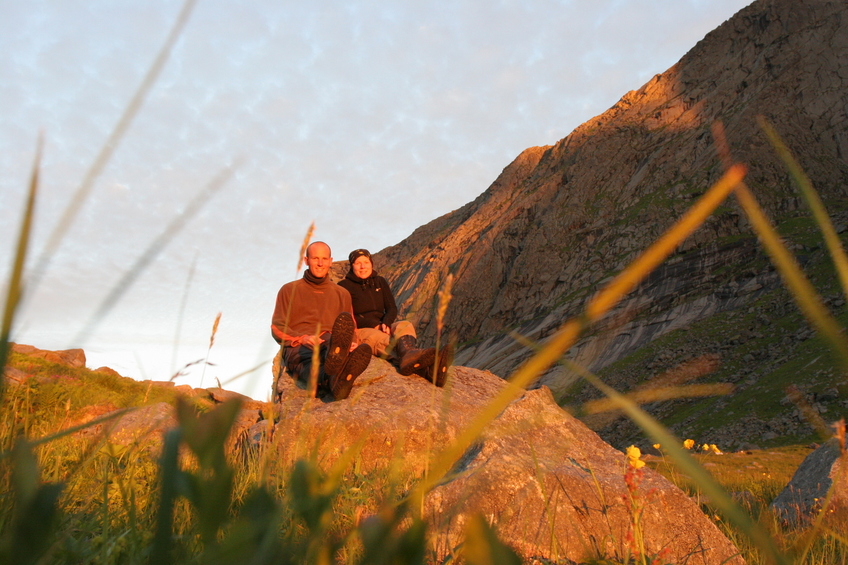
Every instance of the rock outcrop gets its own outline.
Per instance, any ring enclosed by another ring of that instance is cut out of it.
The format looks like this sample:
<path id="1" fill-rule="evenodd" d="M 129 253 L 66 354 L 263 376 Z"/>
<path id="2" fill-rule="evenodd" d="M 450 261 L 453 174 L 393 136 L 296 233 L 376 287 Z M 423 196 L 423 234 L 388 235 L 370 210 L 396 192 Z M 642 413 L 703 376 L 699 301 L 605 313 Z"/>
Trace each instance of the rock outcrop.
<path id="1" fill-rule="evenodd" d="M 30 345 L 11 343 L 11 351 L 17 353 L 42 359 L 49 362 L 76 368 L 81 368 L 85 367 L 86 359 L 84 351 L 80 349 L 59 350 L 55 351 L 39 349 Z"/>
<path id="2" fill-rule="evenodd" d="M 790 482 L 771 504 L 771 508 L 779 517 L 793 524 L 804 524 L 824 509 L 825 513 L 824 520 L 829 526 L 848 531 L 848 453 L 844 450 L 844 436 L 841 445 L 837 438 L 832 438 L 820 446 L 806 457 L 793 476 Z"/>
<path id="3" fill-rule="evenodd" d="M 171 402 L 161 402 L 121 409 L 110 402 L 105 403 L 84 405 L 68 411 L 67 428 L 83 426 L 76 435 L 98 441 L 104 441 L 114 446 L 128 447 L 133 444 L 143 445 L 154 452 L 159 450 L 164 432 L 178 424 Z M 215 387 L 203 389 L 190 387 L 186 385 L 177 386 L 171 381 L 145 381 L 139 383 L 108 367 L 101 367 L 93 371 L 136 386 L 159 387 L 173 390 L 175 394 L 191 399 L 205 410 L 233 398 L 240 398 L 242 408 L 237 416 L 229 437 L 229 448 L 245 442 L 247 430 L 271 412 L 269 403 L 257 401 L 239 393 Z M 28 345 L 12 344 L 12 351 L 21 355 L 43 360 L 73 369 L 85 369 L 85 352 L 81 349 L 62 350 L 58 351 L 44 350 Z M 20 368 L 9 365 L 4 368 L 3 375 L 6 383 L 16 387 L 35 377 Z M 76 376 L 39 374 L 34 378 L 40 383 L 61 380 L 84 387 L 86 377 L 78 372 Z"/>
<path id="4" fill-rule="evenodd" d="M 445 325 L 459 337 L 458 363 L 507 375 L 531 354 L 508 335 L 510 329 L 542 343 L 562 322 L 580 312 L 586 300 L 666 229 L 721 175 L 722 168 L 713 146 L 711 125 L 722 120 L 734 159 L 750 165 L 747 182 L 769 214 L 778 221 L 798 214 L 799 200 L 779 159 L 758 127 L 756 117 L 762 115 L 775 126 L 831 208 L 843 208 L 848 189 L 848 3 L 824 0 L 757 0 L 708 35 L 672 67 L 577 129 L 554 146 L 527 148 L 478 199 L 416 230 L 409 238 L 374 255 L 375 266 L 392 284 L 402 316 L 415 322 L 424 341 L 432 341 L 436 331 L 433 306 L 436 294 L 449 273 L 456 278 Z M 616 321 L 584 338 L 572 352 L 572 357 L 595 372 L 671 331 L 755 300 L 778 283 L 737 204 L 731 199 L 676 251 L 676 255 L 622 303 L 609 319 Z M 555 367 L 540 380 L 559 395 L 574 377 Z"/>
<path id="5" fill-rule="evenodd" d="M 477 512 L 496 524 L 500 536 L 528 561 L 534 559 L 579 562 L 598 556 L 624 556 L 632 516 L 626 500 L 629 491 L 624 478 L 625 456 L 601 440 L 595 433 L 557 406 L 547 388 L 524 392 L 488 426 L 483 438 L 466 453 L 448 481 L 435 488 L 425 500 L 425 511 L 434 525 L 433 542 L 439 555 L 447 555 L 462 539 L 463 524 L 469 515 Z M 289 460 L 316 453 L 320 464 L 328 469 L 349 449 L 357 450 L 353 465 L 364 472 L 397 464 L 414 474 L 421 475 L 430 458 L 461 433 L 506 383 L 490 372 L 462 367 L 451 368 L 448 385 L 440 390 L 417 376 L 402 377 L 386 362 L 376 358 L 357 380 L 349 399 L 337 403 L 312 399 L 285 374 L 279 379 L 280 419 L 274 427 L 268 420 L 256 424 L 249 433 L 254 443 L 271 434 L 280 460 Z M 645 468 L 639 491 L 646 502 L 643 520 L 648 552 L 653 556 L 663 551 L 675 562 L 744 564 L 737 551 L 689 497 L 658 474 Z"/>
<path id="6" fill-rule="evenodd" d="M 632 509 L 624 475 L 626 465 L 621 452 L 613 449 L 593 432 L 557 407 L 548 389 L 542 388 L 525 393 L 502 413 L 456 471 L 458 476 L 435 489 L 427 499 L 427 508 L 440 533 L 439 541 L 445 550 L 459 543 L 467 518 L 473 514 L 482 514 L 496 524 L 500 538 L 518 550 L 526 559 L 559 560 L 564 558 L 576 563 L 611 555 L 621 559 L 628 554 L 632 537 Z M 655 472 L 645 470 L 633 497 L 645 504 L 640 518 L 648 556 L 664 554 L 669 563 L 743 563 L 736 550 L 686 495 Z"/>

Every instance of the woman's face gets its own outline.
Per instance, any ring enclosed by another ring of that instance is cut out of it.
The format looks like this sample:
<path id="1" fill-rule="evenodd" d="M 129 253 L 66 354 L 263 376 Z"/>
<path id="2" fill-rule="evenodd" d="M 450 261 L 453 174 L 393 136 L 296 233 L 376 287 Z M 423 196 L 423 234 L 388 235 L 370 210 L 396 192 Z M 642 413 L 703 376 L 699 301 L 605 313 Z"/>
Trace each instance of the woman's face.
<path id="1" fill-rule="evenodd" d="M 359 256 L 354 262 L 353 266 L 354 274 L 361 279 L 367 279 L 371 274 L 373 270 L 372 265 L 371 259 L 365 256 Z"/>

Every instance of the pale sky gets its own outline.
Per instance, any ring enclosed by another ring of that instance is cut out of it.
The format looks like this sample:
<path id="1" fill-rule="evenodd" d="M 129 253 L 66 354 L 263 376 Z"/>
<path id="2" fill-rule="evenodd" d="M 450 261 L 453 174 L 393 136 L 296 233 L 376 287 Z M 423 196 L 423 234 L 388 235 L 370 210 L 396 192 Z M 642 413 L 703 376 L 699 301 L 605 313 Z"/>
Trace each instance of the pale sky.
<path id="1" fill-rule="evenodd" d="M 271 358 L 276 345 L 268 332 L 277 288 L 295 277 L 300 244 L 311 221 L 316 222 L 315 238 L 329 243 L 337 260 L 360 246 L 375 252 L 404 239 L 416 228 L 475 199 L 525 147 L 553 144 L 673 64 L 707 33 L 749 3 L 745 0 L 634 0 L 270 1 L 199 0 L 163 71 L 68 232 L 45 275 L 18 315 L 12 340 L 46 349 L 85 348 L 92 369 L 107 364 L 128 377 L 167 380 L 177 367 L 206 356 L 212 324 L 218 311 L 223 316 L 202 385 L 210 386 Z M 5 291 L 39 131 L 45 138 L 30 267 L 35 263 L 56 223 L 163 44 L 183 4 L 170 0 L 120 1 L 0 0 L 0 290 Z M 74 340 L 88 319 L 150 244 L 218 172 L 237 161 L 235 175 L 168 244 L 82 344 Z M 271 368 L 267 366 L 225 386 L 263 400 L 269 396 Z M 197 367 L 175 382 L 199 386 L 202 375 Z"/>

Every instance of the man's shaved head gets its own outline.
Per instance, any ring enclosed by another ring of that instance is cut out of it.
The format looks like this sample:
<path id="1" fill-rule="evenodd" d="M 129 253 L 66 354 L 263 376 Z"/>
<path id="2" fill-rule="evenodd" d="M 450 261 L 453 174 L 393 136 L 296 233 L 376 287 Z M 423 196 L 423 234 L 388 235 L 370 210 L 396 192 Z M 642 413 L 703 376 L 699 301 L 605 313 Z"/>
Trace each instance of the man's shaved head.
<path id="1" fill-rule="evenodd" d="M 325 242 L 317 241 L 312 243 L 307 247 L 305 260 L 312 275 L 321 278 L 327 276 L 332 263 L 332 259 L 330 247 Z"/>
<path id="2" fill-rule="evenodd" d="M 328 256 L 331 256 L 331 251 L 329 246 L 325 243 L 321 241 L 316 241 L 309 244 L 306 250 L 306 257 L 314 256 L 314 253 L 310 254 L 314 247 L 319 246 L 323 246 L 326 251 Z M 319 249 L 315 249 L 316 253 Z"/>

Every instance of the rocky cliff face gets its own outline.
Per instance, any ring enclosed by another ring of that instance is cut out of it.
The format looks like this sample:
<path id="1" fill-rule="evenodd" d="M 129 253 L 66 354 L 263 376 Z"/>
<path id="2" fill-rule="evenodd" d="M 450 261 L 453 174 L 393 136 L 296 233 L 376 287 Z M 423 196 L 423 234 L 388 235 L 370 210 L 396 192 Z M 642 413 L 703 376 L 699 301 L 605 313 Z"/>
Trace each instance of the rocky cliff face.
<path id="1" fill-rule="evenodd" d="M 772 218 L 779 221 L 799 215 L 799 199 L 784 168 L 758 127 L 756 116 L 766 116 L 790 147 L 837 218 L 848 197 L 848 6 L 840 0 L 758 0 L 709 34 L 669 70 L 626 95 L 607 112 L 586 122 L 554 146 L 527 148 L 478 199 L 416 230 L 408 239 L 375 255 L 375 265 L 392 283 L 402 315 L 416 323 L 424 342 L 435 338 L 434 304 L 437 291 L 450 272 L 456 278 L 446 324 L 461 343 L 457 362 L 506 376 L 531 354 L 509 336 L 510 330 L 541 342 L 581 308 L 588 297 L 668 228 L 721 174 L 722 168 L 713 146 L 711 127 L 717 119 L 723 122 L 734 159 L 750 166 L 747 182 Z M 732 198 L 608 318 L 606 328 L 595 329 L 571 353 L 577 360 L 596 372 L 669 332 L 751 302 L 780 282 L 764 258 L 741 211 Z M 572 379 L 556 367 L 540 379 L 559 395 Z"/>

